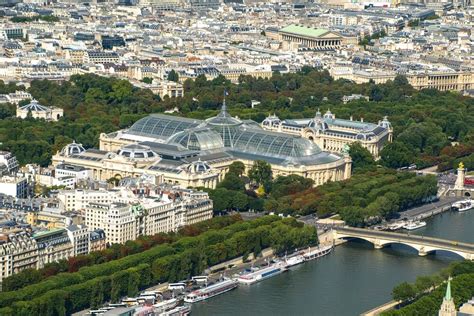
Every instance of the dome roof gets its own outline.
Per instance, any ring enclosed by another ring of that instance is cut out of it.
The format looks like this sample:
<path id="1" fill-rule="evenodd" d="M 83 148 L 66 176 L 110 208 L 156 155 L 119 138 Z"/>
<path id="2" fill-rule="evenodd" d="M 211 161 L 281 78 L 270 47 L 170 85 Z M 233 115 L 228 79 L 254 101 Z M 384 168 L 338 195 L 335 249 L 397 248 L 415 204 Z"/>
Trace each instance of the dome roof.
<path id="1" fill-rule="evenodd" d="M 188 171 L 193 174 L 204 173 L 205 173 L 211 170 L 211 168 L 207 163 L 203 162 L 199 159 L 200 160 L 191 163 L 187 168 Z"/>
<path id="2" fill-rule="evenodd" d="M 267 117 L 262 121 L 262 125 L 265 126 L 271 127 L 280 125 L 281 121 L 275 114 L 274 114 Z"/>
<path id="3" fill-rule="evenodd" d="M 219 133 L 223 142 L 225 147 L 231 147 L 233 143 L 235 136 L 239 129 L 239 127 L 243 125 L 242 121 L 236 118 L 231 117 L 227 111 L 225 101 L 224 102 L 220 112 L 217 116 L 207 119 L 202 126 L 208 127 Z"/>
<path id="4" fill-rule="evenodd" d="M 79 154 L 85 151 L 85 150 L 82 145 L 82 144 L 75 143 L 75 141 L 72 142 L 74 143 L 69 144 L 64 147 L 63 148 L 60 153 L 63 156 L 68 157 L 74 155 Z"/>
<path id="5" fill-rule="evenodd" d="M 215 131 L 208 128 L 202 128 L 200 129 L 193 129 L 184 131 L 176 134 L 172 136 L 168 139 L 167 143 L 172 143 L 181 145 L 186 148 L 190 150 L 210 150 L 214 149 L 223 148 L 224 146 L 223 142 L 220 135 Z"/>
<path id="6" fill-rule="evenodd" d="M 324 115 L 323 117 L 326 119 L 335 119 L 334 113 L 333 115 L 332 113 L 328 108 L 328 110 Z"/>
<path id="7" fill-rule="evenodd" d="M 50 110 L 51 109 L 47 107 L 40 104 L 39 104 L 37 100 L 33 99 L 30 103 L 21 107 L 20 108 L 20 109 L 25 111 L 40 112 L 49 112 Z"/>
<path id="8" fill-rule="evenodd" d="M 382 121 L 379 122 L 379 126 L 383 127 L 387 129 L 391 128 L 391 124 L 388 120 L 388 117 L 386 116 L 384 116 Z"/>
<path id="9" fill-rule="evenodd" d="M 130 144 L 132 145 L 127 145 L 123 147 L 118 151 L 118 155 L 122 156 L 123 157 L 135 159 L 153 159 L 159 156 L 147 146 L 136 144 Z"/>
<path id="10" fill-rule="evenodd" d="M 233 118 L 227 111 L 225 100 L 224 101 L 220 112 L 217 116 L 209 118 L 205 122 L 208 124 L 214 126 L 225 126 L 238 125 L 242 124 L 242 121 L 236 118 Z"/>

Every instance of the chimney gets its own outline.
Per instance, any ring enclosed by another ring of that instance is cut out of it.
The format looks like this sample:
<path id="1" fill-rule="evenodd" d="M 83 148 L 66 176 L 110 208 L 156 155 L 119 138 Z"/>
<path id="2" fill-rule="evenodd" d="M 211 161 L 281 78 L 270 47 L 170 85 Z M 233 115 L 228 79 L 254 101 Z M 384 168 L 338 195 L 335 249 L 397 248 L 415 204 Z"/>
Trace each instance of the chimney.
<path id="1" fill-rule="evenodd" d="M 362 116 L 361 118 L 361 122 L 364 122 L 364 120 Z"/>
<path id="2" fill-rule="evenodd" d="M 353 116 L 351 114 L 350 118 L 350 121 L 353 121 Z"/>

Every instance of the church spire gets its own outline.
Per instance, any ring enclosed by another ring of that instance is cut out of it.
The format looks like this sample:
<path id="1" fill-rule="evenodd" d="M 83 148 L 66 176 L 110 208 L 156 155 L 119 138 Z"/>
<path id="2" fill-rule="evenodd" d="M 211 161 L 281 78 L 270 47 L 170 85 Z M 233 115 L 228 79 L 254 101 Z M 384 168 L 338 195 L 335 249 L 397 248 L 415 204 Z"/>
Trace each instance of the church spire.
<path id="1" fill-rule="evenodd" d="M 450 285 L 451 278 L 448 279 L 448 280 L 446 292 L 445 296 L 445 300 L 451 300 L 451 283 Z"/>
<path id="2" fill-rule="evenodd" d="M 447 282 L 447 286 L 445 296 L 442 303 L 438 313 L 438 316 L 456 316 L 457 314 L 455 305 L 451 293 L 451 286 L 450 281 L 451 283 L 451 278 L 450 276 Z"/>

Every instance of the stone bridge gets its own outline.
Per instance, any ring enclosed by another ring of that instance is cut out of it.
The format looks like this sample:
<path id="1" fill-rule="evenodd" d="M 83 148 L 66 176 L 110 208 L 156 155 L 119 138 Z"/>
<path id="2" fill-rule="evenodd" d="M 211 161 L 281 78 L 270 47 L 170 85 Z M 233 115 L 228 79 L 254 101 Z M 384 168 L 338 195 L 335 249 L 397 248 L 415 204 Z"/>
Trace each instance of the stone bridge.
<path id="1" fill-rule="evenodd" d="M 415 249 L 421 257 L 437 251 L 444 251 L 456 254 L 468 260 L 474 260 L 474 244 L 469 243 L 465 243 L 436 238 L 410 234 L 381 231 L 365 229 L 344 227 L 337 227 L 332 230 L 334 240 L 335 239 L 351 239 L 355 238 L 367 241 L 373 244 L 375 249 L 380 249 L 393 244 L 400 244 L 408 246 Z"/>

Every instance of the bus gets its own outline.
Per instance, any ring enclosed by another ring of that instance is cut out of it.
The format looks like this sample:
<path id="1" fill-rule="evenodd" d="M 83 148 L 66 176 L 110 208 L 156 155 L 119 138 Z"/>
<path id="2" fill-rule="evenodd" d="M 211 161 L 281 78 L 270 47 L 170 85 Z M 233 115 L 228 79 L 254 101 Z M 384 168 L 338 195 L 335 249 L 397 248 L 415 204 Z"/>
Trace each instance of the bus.
<path id="1" fill-rule="evenodd" d="M 170 283 L 168 286 L 168 290 L 184 290 L 186 286 L 186 284 L 182 282 L 177 282 L 179 283 Z"/>
<path id="2" fill-rule="evenodd" d="M 192 281 L 197 284 L 201 284 L 203 283 L 207 284 L 208 280 L 208 277 L 206 276 L 194 276 L 193 278 L 192 276 Z"/>

